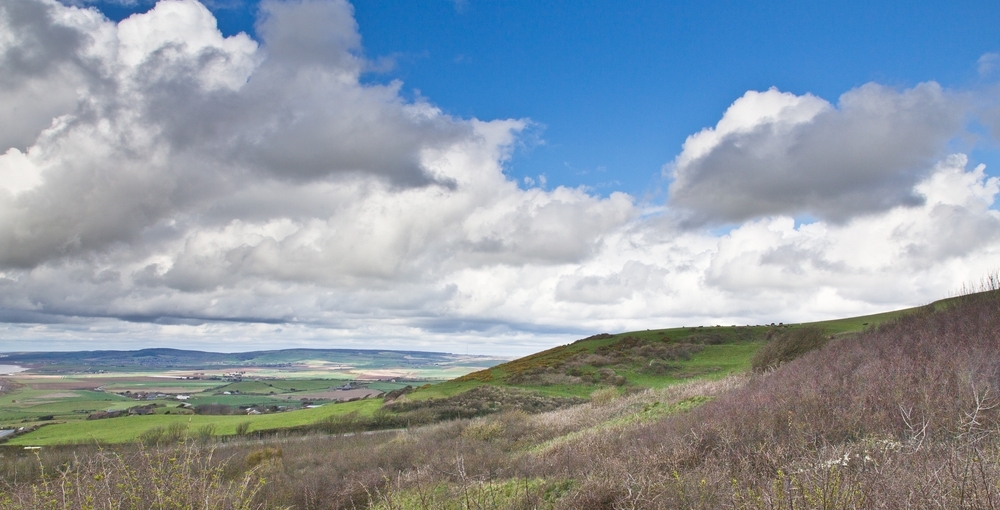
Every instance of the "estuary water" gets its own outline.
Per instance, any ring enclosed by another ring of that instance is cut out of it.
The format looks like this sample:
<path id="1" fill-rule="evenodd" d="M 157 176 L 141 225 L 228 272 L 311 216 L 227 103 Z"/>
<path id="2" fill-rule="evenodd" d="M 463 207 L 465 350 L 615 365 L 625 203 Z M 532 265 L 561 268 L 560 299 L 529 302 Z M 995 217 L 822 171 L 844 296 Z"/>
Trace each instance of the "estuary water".
<path id="1" fill-rule="evenodd" d="M 0 364 L 0 375 L 8 375 L 24 371 L 28 369 L 15 365 L 6 365 Z"/>

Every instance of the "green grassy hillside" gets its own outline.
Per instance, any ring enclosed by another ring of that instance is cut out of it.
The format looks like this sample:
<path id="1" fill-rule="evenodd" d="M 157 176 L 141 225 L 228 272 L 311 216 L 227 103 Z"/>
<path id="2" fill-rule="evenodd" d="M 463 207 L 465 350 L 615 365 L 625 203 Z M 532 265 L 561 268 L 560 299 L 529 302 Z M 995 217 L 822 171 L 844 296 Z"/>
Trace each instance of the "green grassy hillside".
<path id="1" fill-rule="evenodd" d="M 801 328 L 815 328 L 825 335 L 834 336 L 862 331 L 923 308 L 919 307 L 884 313 L 811 323 L 746 326 L 706 326 L 637 331 L 615 334 L 600 334 L 511 361 L 415 392 L 408 398 L 415 399 L 451 396 L 482 384 L 518 387 L 547 394 L 585 396 L 602 386 L 633 386 L 657 388 L 695 379 L 715 379 L 747 370 L 754 355 L 769 338 L 777 334 Z M 952 300 L 944 300 L 928 306 L 944 306 Z"/>

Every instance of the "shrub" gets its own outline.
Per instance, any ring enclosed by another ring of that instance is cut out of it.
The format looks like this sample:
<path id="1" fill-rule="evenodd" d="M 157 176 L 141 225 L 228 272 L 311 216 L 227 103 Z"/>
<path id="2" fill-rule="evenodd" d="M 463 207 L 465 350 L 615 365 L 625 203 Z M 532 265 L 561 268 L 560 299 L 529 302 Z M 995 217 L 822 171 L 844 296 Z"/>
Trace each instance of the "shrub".
<path id="1" fill-rule="evenodd" d="M 139 442 L 147 446 L 168 445 L 178 443 L 185 439 L 187 428 L 184 423 L 174 422 L 165 427 L 161 426 L 156 426 L 149 429 L 140 434 L 138 438 Z"/>
<path id="2" fill-rule="evenodd" d="M 162 439 L 166 431 L 164 427 L 160 426 L 155 426 L 141 433 L 138 437 L 139 442 L 148 446 L 153 446 L 162 443 Z"/>
<path id="3" fill-rule="evenodd" d="M 445 398 L 403 402 L 396 402 L 385 405 L 384 409 L 400 414 L 399 420 L 412 420 L 415 411 L 424 410 L 424 417 L 430 412 L 434 422 L 450 419 L 479 417 L 507 410 L 519 410 L 531 413 L 544 412 L 585 402 L 579 397 L 554 397 L 544 396 L 534 392 L 512 388 L 506 388 L 491 386 L 480 386 L 454 396 Z"/>
<path id="4" fill-rule="evenodd" d="M 590 398 L 590 402 L 594 405 L 601 406 L 606 405 L 617 399 L 620 395 L 618 388 L 602 388 L 591 393 Z"/>
<path id="5" fill-rule="evenodd" d="M 776 367 L 808 352 L 819 348 L 826 344 L 829 339 L 820 329 L 813 327 L 794 328 L 775 333 L 770 341 L 756 353 L 751 362 L 754 371 L 762 372 Z"/>
<path id="6" fill-rule="evenodd" d="M 358 425 L 361 423 L 357 410 L 349 413 L 328 416 L 316 422 L 313 426 L 319 430 L 331 434 L 339 434 L 363 430 L 364 427 Z"/>
<path id="7" fill-rule="evenodd" d="M 494 379 L 493 373 L 491 369 L 482 370 L 470 373 L 455 379 L 455 381 L 462 382 L 475 381 L 487 383 Z"/>
<path id="8" fill-rule="evenodd" d="M 72 455 L 69 461 L 56 466 L 47 465 L 52 459 L 37 456 L 38 475 L 29 481 L 6 485 L 0 492 L 0 510 L 31 509 L 91 509 L 95 510 L 208 508 L 223 510 L 248 510 L 265 508 L 260 494 L 264 481 L 254 470 L 246 471 L 238 468 L 227 476 L 228 465 L 210 451 L 199 450 L 192 442 L 168 448 L 149 448 L 141 445 L 118 451 L 100 449 L 84 455 Z"/>
<path id="9" fill-rule="evenodd" d="M 195 414 L 204 415 L 231 415 L 238 414 L 239 410 L 237 407 L 220 404 L 201 404 L 194 407 Z"/>
<path id="10" fill-rule="evenodd" d="M 247 468 L 251 469 L 271 460 L 280 460 L 284 451 L 279 447 L 265 447 L 254 450 L 247 454 L 244 462 Z"/>
<path id="11" fill-rule="evenodd" d="M 405 395 L 413 392 L 414 390 L 413 386 L 407 385 L 406 387 L 400 388 L 387 392 L 384 396 L 384 401 L 388 402 L 396 399 Z"/>
<path id="12" fill-rule="evenodd" d="M 237 424 L 236 429 L 236 435 L 240 436 L 244 436 L 248 434 L 251 424 L 252 423 L 248 421 L 244 421 Z"/>
<path id="13" fill-rule="evenodd" d="M 502 435 L 505 429 L 504 424 L 499 421 L 489 420 L 491 421 L 476 421 L 469 424 L 462 432 L 462 437 L 469 439 L 473 439 L 483 441 L 489 441 L 497 438 Z"/>
<path id="14" fill-rule="evenodd" d="M 206 442 L 216 435 L 217 428 L 215 424 L 207 424 L 197 429 L 197 437 L 199 441 Z"/>

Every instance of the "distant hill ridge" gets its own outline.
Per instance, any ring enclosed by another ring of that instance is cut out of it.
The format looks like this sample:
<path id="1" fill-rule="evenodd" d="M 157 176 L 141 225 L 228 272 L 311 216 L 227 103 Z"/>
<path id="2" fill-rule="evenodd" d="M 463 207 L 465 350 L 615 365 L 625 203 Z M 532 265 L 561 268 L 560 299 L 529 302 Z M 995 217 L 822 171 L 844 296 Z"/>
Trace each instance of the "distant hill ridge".
<path id="1" fill-rule="evenodd" d="M 497 359 L 489 356 L 467 356 L 441 352 L 403 351 L 380 349 L 317 349 L 301 348 L 225 353 L 167 348 L 148 348 L 136 350 L 52 351 L 48 352 L 7 352 L 3 363 L 26 366 L 69 365 L 85 364 L 98 367 L 126 365 L 195 368 L 205 365 L 273 365 L 294 363 L 309 360 L 316 360 L 343 363 L 367 363 L 377 360 L 381 362 L 392 361 L 396 364 L 405 366 L 410 363 L 423 364 L 438 362 L 442 363 L 463 359 Z"/>

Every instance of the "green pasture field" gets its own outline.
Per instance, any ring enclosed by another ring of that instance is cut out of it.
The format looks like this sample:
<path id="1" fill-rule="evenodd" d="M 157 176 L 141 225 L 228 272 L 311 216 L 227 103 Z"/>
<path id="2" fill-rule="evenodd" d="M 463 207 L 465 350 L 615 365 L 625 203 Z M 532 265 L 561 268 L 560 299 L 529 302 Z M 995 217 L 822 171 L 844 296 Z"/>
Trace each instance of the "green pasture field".
<path id="1" fill-rule="evenodd" d="M 238 391 L 242 393 L 254 394 L 283 393 L 285 390 L 277 389 L 267 382 L 254 380 L 224 384 L 216 387 L 209 393 L 221 393 L 227 391 L 233 392 Z"/>
<path id="2" fill-rule="evenodd" d="M 417 386 L 423 384 L 422 382 L 415 383 L 405 382 L 391 382 L 376 381 L 372 382 L 364 382 L 363 386 L 380 391 L 387 392 L 407 386 Z"/>
<path id="3" fill-rule="evenodd" d="M 296 406 L 300 402 L 296 399 L 292 400 L 276 398 L 272 396 L 262 395 L 194 395 L 185 402 L 193 406 L 208 404 L 219 404 L 229 406 L 251 406 L 255 405 L 268 406 L 274 405 L 285 406 Z M 178 401 L 173 404 L 177 405 Z"/>
<path id="4" fill-rule="evenodd" d="M 189 410 L 178 408 L 180 402 L 175 400 L 133 400 L 110 393 L 82 390 L 63 390 L 58 393 L 78 395 L 48 402 L 34 403 L 41 396 L 54 394 L 57 390 L 35 390 L 23 387 L 0 397 L 0 425 L 7 427 L 30 425 L 40 416 L 54 415 L 54 423 L 27 434 L 9 440 L 7 444 L 42 445 L 88 441 L 107 443 L 132 441 L 149 428 L 176 422 L 190 423 L 193 429 L 215 423 L 217 435 L 234 435 L 236 424 L 246 421 L 252 422 L 251 430 L 291 427 L 310 424 L 327 416 L 355 411 L 369 417 L 381 406 L 381 398 L 342 403 L 327 403 L 321 407 L 254 416 L 238 415 L 191 415 Z M 299 405 L 298 400 L 286 400 L 263 395 L 216 395 L 217 389 L 212 389 L 207 392 L 193 395 L 185 402 L 192 405 L 219 404 L 234 406 L 255 404 L 293 407 Z M 268 381 L 280 394 L 295 395 L 298 391 L 326 389 L 338 385 L 340 380 L 319 380 Z M 85 420 L 90 412 L 133 407 L 151 403 L 160 404 L 153 416 L 134 416 L 95 420 Z M 254 388 L 259 380 L 229 384 L 227 388 Z M 406 385 L 397 383 L 377 383 L 390 389 Z"/>
<path id="5" fill-rule="evenodd" d="M 792 327 L 802 327 L 809 326 L 819 328 L 828 334 L 836 335 L 861 331 L 870 327 L 874 327 L 920 309 L 920 307 L 864 316 L 792 325 Z"/>
<path id="6" fill-rule="evenodd" d="M 18 427 L 37 422 L 40 417 L 53 416 L 54 421 L 72 421 L 85 420 L 89 414 L 99 411 L 116 410 L 153 403 L 163 406 L 156 411 L 161 414 L 171 409 L 173 414 L 184 412 L 177 408 L 181 402 L 173 399 L 147 400 L 136 400 L 127 398 L 113 393 L 127 389 L 134 391 L 142 391 L 146 388 L 189 394 L 191 398 L 183 401 L 193 406 L 204 404 L 219 404 L 231 406 L 272 405 L 295 407 L 300 404 L 299 399 L 293 397 L 299 392 L 325 389 L 342 385 L 343 380 L 329 379 L 276 380 L 229 383 L 222 381 L 189 380 L 165 378 L 155 381 L 130 382 L 126 377 L 119 382 L 109 383 L 102 386 L 106 391 L 49 389 L 32 389 L 31 384 L 40 382 L 27 378 L 10 377 L 22 386 L 0 396 L 0 427 Z M 56 379 L 44 379 L 49 383 L 73 382 L 88 379 L 80 376 L 66 376 Z M 222 391 L 241 391 L 236 395 L 222 395 Z M 393 389 L 400 386 L 395 383 L 381 383 Z M 293 396 L 291 399 L 272 396 L 271 391 L 276 395 Z M 150 374 L 140 374 L 145 378 Z"/>
<path id="7" fill-rule="evenodd" d="M 132 400 L 112 394 L 86 390 L 36 390 L 28 388 L 21 388 L 0 396 L 0 425 L 16 425 L 26 420 L 35 420 L 40 416 L 55 415 L 73 419 L 87 417 L 81 411 L 92 410 L 119 409 L 135 405 Z"/>
<path id="8" fill-rule="evenodd" d="M 97 443 L 104 444 L 131 442 L 137 440 L 142 433 L 155 427 L 166 427 L 173 423 L 183 423 L 191 435 L 196 434 L 199 428 L 209 425 L 216 426 L 215 434 L 220 436 L 235 435 L 238 423 L 250 422 L 249 431 L 280 429 L 312 424 L 327 417 L 357 412 L 362 415 L 372 415 L 381 405 L 381 398 L 351 402 L 325 405 L 318 408 L 252 416 L 240 415 L 219 416 L 205 415 L 168 415 L 132 416 L 99 420 L 81 421 L 51 424 L 30 433 L 12 438 L 6 444 L 18 446 L 43 446 L 61 444 Z"/>
<path id="9" fill-rule="evenodd" d="M 416 379 L 431 381 L 437 381 L 453 379 L 469 372 L 469 370 L 465 367 L 444 367 L 436 369 L 426 369 L 417 371 Z"/>
<path id="10" fill-rule="evenodd" d="M 261 380 L 245 381 L 233 383 L 217 388 L 216 392 L 227 391 L 239 391 L 242 393 L 247 393 L 268 394 L 272 392 L 279 394 L 283 393 L 303 391 L 324 390 L 329 388 L 343 385 L 346 381 L 342 379 L 277 379 L 273 380 Z"/>
<path id="11" fill-rule="evenodd" d="M 165 378 L 161 381 L 131 381 L 125 377 L 121 377 L 121 381 L 106 384 L 101 387 L 108 392 L 118 392 L 127 390 L 134 391 L 147 391 L 147 389 L 170 389 L 170 393 L 194 393 L 206 391 L 228 384 L 224 381 L 198 380 L 190 380 Z"/>
<path id="12" fill-rule="evenodd" d="M 422 400 L 436 398 L 445 398 L 459 394 L 484 384 L 478 381 L 460 381 L 453 380 L 427 386 L 419 386 L 416 384 L 412 384 L 417 391 L 406 396 L 412 400 Z"/>
<path id="13" fill-rule="evenodd" d="M 265 381 L 270 389 L 269 391 L 275 391 L 279 393 L 298 392 L 304 391 L 323 390 L 333 387 L 340 386 L 346 383 L 344 379 L 287 379 L 283 380 Z"/>

